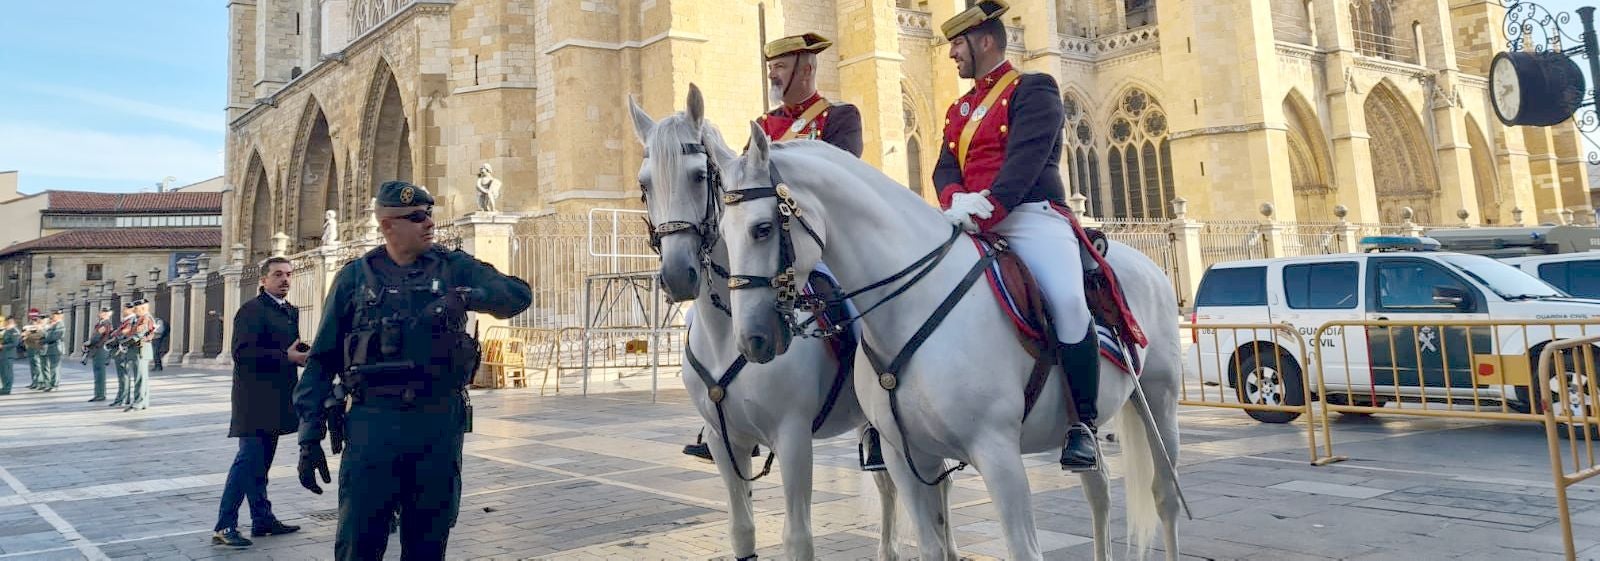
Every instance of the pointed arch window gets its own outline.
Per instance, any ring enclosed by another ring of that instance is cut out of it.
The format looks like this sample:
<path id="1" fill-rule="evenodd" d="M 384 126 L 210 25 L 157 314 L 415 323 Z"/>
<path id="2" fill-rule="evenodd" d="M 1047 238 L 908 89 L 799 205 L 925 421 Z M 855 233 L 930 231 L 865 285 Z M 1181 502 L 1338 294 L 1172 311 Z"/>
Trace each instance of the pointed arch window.
<path id="1" fill-rule="evenodd" d="M 1066 166 L 1062 169 L 1067 176 L 1066 182 L 1070 187 L 1069 198 L 1075 193 L 1085 197 L 1085 208 L 1090 216 L 1100 216 L 1104 214 L 1100 182 L 1101 172 L 1095 155 L 1093 126 L 1090 122 L 1089 112 L 1081 97 L 1071 91 L 1063 92 L 1064 138 L 1066 148 L 1063 158 Z"/>
<path id="2" fill-rule="evenodd" d="M 1170 148 L 1167 141 L 1168 125 L 1164 111 L 1158 102 L 1143 90 L 1135 88 L 1129 90 L 1120 98 L 1110 120 L 1108 143 L 1110 147 L 1110 192 L 1099 198 L 1110 203 L 1105 216 L 1119 218 L 1166 219 L 1170 217 L 1169 204 L 1175 195 Z"/>

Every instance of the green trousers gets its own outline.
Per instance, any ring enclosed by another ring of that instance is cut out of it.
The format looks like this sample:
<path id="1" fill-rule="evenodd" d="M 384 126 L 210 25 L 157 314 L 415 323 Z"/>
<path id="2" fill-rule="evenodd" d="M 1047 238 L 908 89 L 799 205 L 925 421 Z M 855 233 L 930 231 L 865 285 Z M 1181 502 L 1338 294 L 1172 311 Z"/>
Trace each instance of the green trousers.
<path id="1" fill-rule="evenodd" d="M 12 389 L 14 374 L 13 355 L 9 352 L 2 352 L 0 358 L 0 394 L 9 394 Z"/>

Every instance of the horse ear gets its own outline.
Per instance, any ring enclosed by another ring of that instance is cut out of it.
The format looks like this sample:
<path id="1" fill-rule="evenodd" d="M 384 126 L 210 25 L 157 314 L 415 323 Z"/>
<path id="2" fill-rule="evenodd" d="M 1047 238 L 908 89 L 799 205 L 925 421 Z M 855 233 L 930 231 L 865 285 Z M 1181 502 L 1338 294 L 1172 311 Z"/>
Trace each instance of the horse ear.
<path id="1" fill-rule="evenodd" d="M 704 120 L 705 112 L 704 100 L 701 92 L 697 85 L 691 82 L 687 100 L 687 113 L 695 127 L 698 128 L 702 126 Z"/>
<path id="2" fill-rule="evenodd" d="M 764 171 L 768 164 L 769 152 L 771 146 L 770 140 L 758 123 L 750 121 L 750 139 L 746 154 L 746 162 L 752 171 Z"/>
<path id="3" fill-rule="evenodd" d="M 655 124 L 654 120 L 639 106 L 631 93 L 628 97 L 629 108 L 636 134 L 642 144 L 646 143 Z"/>

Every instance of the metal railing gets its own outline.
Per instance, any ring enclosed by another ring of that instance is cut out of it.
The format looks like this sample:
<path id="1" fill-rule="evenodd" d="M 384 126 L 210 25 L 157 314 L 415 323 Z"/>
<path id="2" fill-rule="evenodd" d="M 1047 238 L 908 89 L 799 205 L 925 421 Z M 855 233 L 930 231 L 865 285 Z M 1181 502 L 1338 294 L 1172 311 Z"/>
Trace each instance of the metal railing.
<path id="1" fill-rule="evenodd" d="M 1305 357 L 1307 352 L 1305 338 L 1288 324 L 1212 323 L 1200 324 L 1182 323 L 1179 330 L 1191 332 L 1193 346 L 1194 369 L 1186 360 L 1179 400 L 1180 405 L 1242 409 L 1255 419 L 1272 423 L 1290 422 L 1304 417 L 1311 464 L 1332 457 L 1332 444 L 1326 416 L 1320 418 L 1323 445 L 1320 451 L 1316 436 L 1319 419 L 1313 408 L 1314 398 L 1303 369 L 1294 357 Z M 1209 388 L 1217 388 L 1214 396 Z"/>
<path id="2" fill-rule="evenodd" d="M 657 258 L 649 249 L 649 234 L 642 219 L 625 218 L 619 213 L 607 219 L 593 220 L 551 216 L 524 219 L 517 224 L 511 244 L 511 273 L 528 281 L 533 290 L 533 303 L 527 311 L 510 320 L 514 326 L 551 328 L 583 325 L 585 311 L 583 299 L 584 279 L 594 275 L 656 270 L 659 266 Z"/>
<path id="3" fill-rule="evenodd" d="M 1289 257 L 1327 254 L 1339 252 L 1339 248 L 1336 244 L 1336 230 L 1340 225 L 1336 223 L 1302 223 L 1287 224 L 1282 231 L 1284 236 L 1283 244 L 1284 256 Z"/>
<path id="4" fill-rule="evenodd" d="M 1263 258 L 1266 254 L 1261 231 L 1261 223 L 1253 221 L 1215 221 L 1205 223 L 1200 235 L 1203 268 L 1222 262 Z"/>
<path id="5" fill-rule="evenodd" d="M 1600 474 L 1600 464 L 1597 460 L 1596 441 L 1600 439 L 1600 384 L 1597 380 L 1596 344 L 1600 342 L 1600 335 L 1558 341 L 1545 347 L 1540 355 L 1536 378 L 1542 394 L 1554 398 L 1565 397 L 1565 401 L 1541 404 L 1544 420 L 1566 560 L 1576 560 L 1576 548 L 1568 488 Z M 1560 443 L 1563 439 L 1569 444 L 1564 454 Z M 1556 387 L 1547 386 L 1548 382 L 1556 382 Z"/>
<path id="6" fill-rule="evenodd" d="M 1352 30 L 1357 50 L 1361 55 L 1383 58 L 1389 60 L 1413 64 L 1417 63 L 1414 46 L 1394 36 L 1359 30 Z"/>

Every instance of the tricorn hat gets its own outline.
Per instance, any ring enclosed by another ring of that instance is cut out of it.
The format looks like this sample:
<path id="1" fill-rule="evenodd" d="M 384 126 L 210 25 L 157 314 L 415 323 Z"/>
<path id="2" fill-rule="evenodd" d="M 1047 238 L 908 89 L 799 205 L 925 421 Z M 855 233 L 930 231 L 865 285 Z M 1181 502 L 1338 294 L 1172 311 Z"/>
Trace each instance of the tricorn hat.
<path id="1" fill-rule="evenodd" d="M 946 21 L 941 26 L 941 31 L 946 40 L 951 40 L 971 30 L 984 22 L 997 19 L 1005 13 L 1009 8 L 1003 0 L 983 0 Z"/>
<path id="2" fill-rule="evenodd" d="M 770 60 L 787 55 L 802 53 L 819 53 L 834 45 L 831 41 L 817 33 L 804 33 L 806 34 L 784 37 L 767 43 L 762 50 L 766 59 Z"/>

